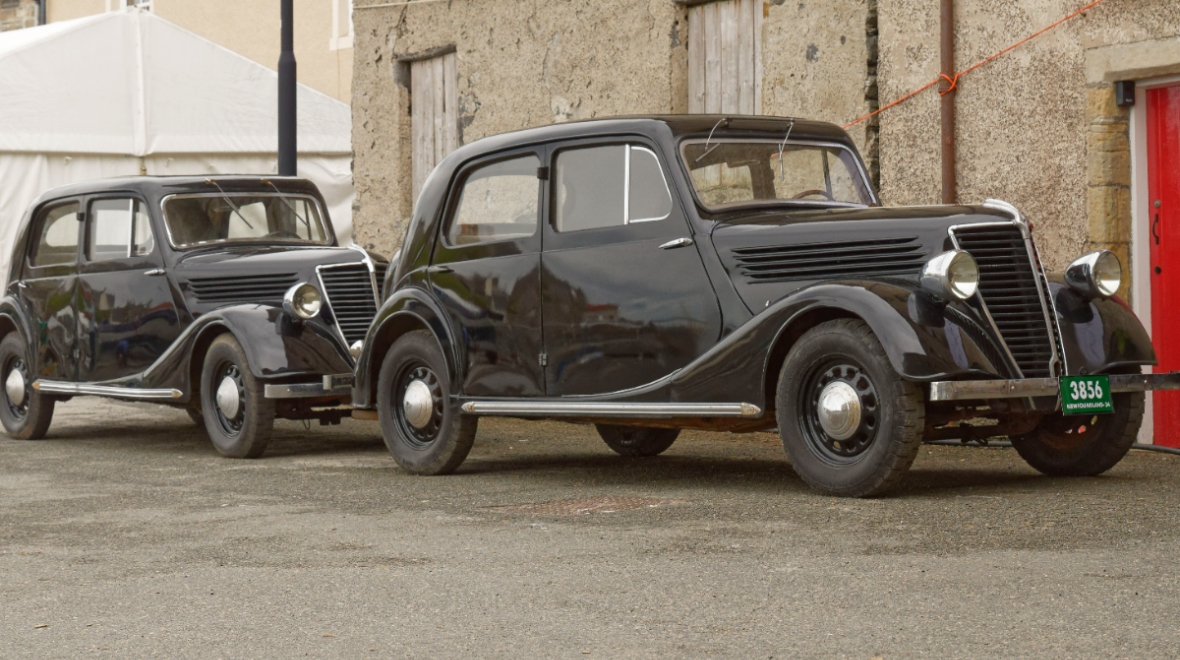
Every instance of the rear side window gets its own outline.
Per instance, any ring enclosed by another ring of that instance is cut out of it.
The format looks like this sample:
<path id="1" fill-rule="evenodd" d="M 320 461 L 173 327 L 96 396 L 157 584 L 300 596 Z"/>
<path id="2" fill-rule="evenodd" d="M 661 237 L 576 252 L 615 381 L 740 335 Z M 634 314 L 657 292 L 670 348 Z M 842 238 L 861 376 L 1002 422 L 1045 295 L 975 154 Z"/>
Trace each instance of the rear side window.
<path id="1" fill-rule="evenodd" d="M 659 161 L 655 153 L 648 148 L 636 145 L 611 145 L 565 150 L 557 155 L 555 170 L 555 192 L 554 229 L 560 233 L 662 220 L 672 212 L 672 199 Z"/>
<path id="2" fill-rule="evenodd" d="M 149 217 L 143 203 L 135 198 L 97 200 L 90 204 L 86 248 L 86 253 L 88 261 L 100 261 L 148 255 L 154 250 L 154 243 Z"/>
<path id="3" fill-rule="evenodd" d="M 77 203 L 70 203 L 52 208 L 44 212 L 38 224 L 36 248 L 30 259 L 30 266 L 37 267 L 72 264 L 76 262 L 79 236 L 78 217 L 81 206 Z"/>
<path id="4" fill-rule="evenodd" d="M 495 241 L 525 238 L 535 234 L 539 221 L 539 206 L 540 182 L 537 175 L 540 162 L 536 156 L 530 156 L 497 162 L 474 170 L 465 180 L 447 235 L 449 245 L 458 246 Z"/>

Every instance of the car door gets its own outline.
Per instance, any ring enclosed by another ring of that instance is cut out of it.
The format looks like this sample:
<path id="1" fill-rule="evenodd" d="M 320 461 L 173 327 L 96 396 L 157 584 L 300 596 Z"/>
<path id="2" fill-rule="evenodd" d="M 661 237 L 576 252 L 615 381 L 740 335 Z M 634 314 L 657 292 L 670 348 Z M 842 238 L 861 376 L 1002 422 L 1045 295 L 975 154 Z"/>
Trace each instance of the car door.
<path id="1" fill-rule="evenodd" d="M 646 385 L 684 367 L 715 344 L 721 333 L 721 313 L 683 211 L 668 185 L 667 170 L 655 147 L 639 140 L 583 141 L 554 151 L 542 257 L 542 280 L 547 389 L 549 396 L 601 394 Z"/>
<path id="2" fill-rule="evenodd" d="M 459 344 L 465 352 L 463 392 L 470 396 L 498 396 L 527 397 L 544 395 L 544 378 L 540 363 L 542 348 L 540 295 L 540 213 L 543 191 L 538 177 L 542 160 L 542 152 L 530 149 L 501 154 L 469 164 L 459 171 L 444 210 L 445 216 L 438 235 L 428 276 L 433 292 L 441 302 L 460 337 Z"/>
<path id="3" fill-rule="evenodd" d="M 146 369 L 169 348 L 179 335 L 181 330 L 172 292 L 153 230 L 149 213 L 143 200 L 130 196 L 89 198 L 86 203 L 82 257 L 79 266 L 79 380 L 86 382 L 106 381 L 134 375 Z"/>
<path id="4" fill-rule="evenodd" d="M 37 212 L 23 268 L 23 276 L 18 286 L 21 298 L 32 319 L 34 336 L 30 338 L 35 354 L 38 378 L 71 382 L 77 377 L 77 278 L 81 209 L 80 200 L 68 199 L 48 203 Z"/>

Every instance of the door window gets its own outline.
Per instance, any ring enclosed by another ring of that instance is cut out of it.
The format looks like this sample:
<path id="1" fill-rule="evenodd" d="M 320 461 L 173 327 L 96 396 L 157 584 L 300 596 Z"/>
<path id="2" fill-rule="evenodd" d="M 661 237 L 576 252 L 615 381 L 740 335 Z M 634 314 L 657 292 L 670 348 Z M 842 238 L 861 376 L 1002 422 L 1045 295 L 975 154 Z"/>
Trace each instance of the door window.
<path id="1" fill-rule="evenodd" d="M 476 169 L 465 180 L 447 235 L 449 245 L 457 246 L 530 237 L 536 232 L 539 214 L 539 182 L 537 171 L 541 161 L 535 156 L 530 156 L 502 161 Z"/>
<path id="2" fill-rule="evenodd" d="M 76 260 L 78 247 L 78 215 L 80 208 L 79 203 L 70 203 L 49 209 L 42 217 L 37 235 L 38 239 L 34 252 L 30 258 L 30 265 L 36 267 L 73 264 Z"/>
<path id="3" fill-rule="evenodd" d="M 555 167 L 556 204 L 554 211 L 554 229 L 562 233 L 662 220 L 670 215 L 672 208 L 672 199 L 658 158 L 649 148 L 635 145 L 611 145 L 565 150 L 558 154 Z"/>
<path id="4" fill-rule="evenodd" d="M 87 233 L 86 254 L 88 261 L 101 261 L 150 255 L 154 248 L 154 240 L 150 225 L 150 220 L 144 204 L 138 199 L 100 199 L 91 203 L 89 209 L 89 221 Z"/>

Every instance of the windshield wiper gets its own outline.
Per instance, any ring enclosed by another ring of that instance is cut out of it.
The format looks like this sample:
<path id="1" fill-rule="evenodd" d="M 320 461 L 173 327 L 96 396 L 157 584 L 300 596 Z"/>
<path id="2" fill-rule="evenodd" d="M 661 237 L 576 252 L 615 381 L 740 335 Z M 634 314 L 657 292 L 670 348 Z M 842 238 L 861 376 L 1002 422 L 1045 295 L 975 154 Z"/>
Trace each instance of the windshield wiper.
<path id="1" fill-rule="evenodd" d="M 309 221 L 298 213 L 297 209 L 295 207 L 279 188 L 268 179 L 261 179 L 261 182 L 266 184 L 273 188 L 279 194 L 279 198 L 284 201 L 298 220 L 302 221 L 307 230 L 308 236 L 308 240 L 310 240 L 312 232 Z"/>
<path id="2" fill-rule="evenodd" d="M 234 205 L 230 198 L 216 181 L 212 179 L 207 179 L 204 183 L 217 187 L 224 200 L 233 210 L 236 215 L 241 218 L 248 228 L 252 230 L 254 227 L 244 216 L 236 205 Z"/>
<path id="3" fill-rule="evenodd" d="M 703 153 L 694 160 L 694 164 L 698 163 L 708 155 L 713 150 L 720 146 L 720 143 L 711 149 L 709 146 L 715 130 L 723 123 L 725 123 L 727 127 L 730 120 L 730 117 L 724 117 L 715 124 L 710 132 L 705 144 Z"/>
<path id="4" fill-rule="evenodd" d="M 782 143 L 780 145 L 778 157 L 779 157 L 780 181 L 785 182 L 785 178 L 783 162 L 783 154 L 796 121 L 792 118 L 791 120 Z"/>

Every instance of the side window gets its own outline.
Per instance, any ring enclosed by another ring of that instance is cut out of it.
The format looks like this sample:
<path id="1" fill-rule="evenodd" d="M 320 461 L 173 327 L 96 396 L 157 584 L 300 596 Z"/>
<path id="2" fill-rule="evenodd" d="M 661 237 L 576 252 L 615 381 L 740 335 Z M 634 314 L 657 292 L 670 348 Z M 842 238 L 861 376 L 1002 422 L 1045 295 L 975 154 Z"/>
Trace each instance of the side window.
<path id="1" fill-rule="evenodd" d="M 465 180 L 447 235 L 448 244 L 458 246 L 494 241 L 525 238 L 533 235 L 537 229 L 539 214 L 538 202 L 540 189 L 537 171 L 541 163 L 535 155 L 498 162 L 476 169 Z"/>
<path id="2" fill-rule="evenodd" d="M 90 204 L 86 246 L 86 256 L 88 261 L 102 261 L 148 255 L 154 248 L 154 241 L 151 230 L 149 217 L 143 204 L 138 200 L 129 198 L 96 200 Z"/>
<path id="3" fill-rule="evenodd" d="M 656 154 L 646 147 L 631 145 L 610 145 L 566 150 L 559 153 L 555 165 L 555 190 L 554 229 L 560 233 L 662 220 L 672 211 L 672 198 Z"/>
<path id="4" fill-rule="evenodd" d="M 38 239 L 34 252 L 30 258 L 30 265 L 36 267 L 73 264 L 76 260 L 79 230 L 77 218 L 80 208 L 79 203 L 70 203 L 49 209 L 43 213 L 37 234 Z"/>

